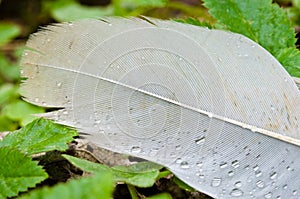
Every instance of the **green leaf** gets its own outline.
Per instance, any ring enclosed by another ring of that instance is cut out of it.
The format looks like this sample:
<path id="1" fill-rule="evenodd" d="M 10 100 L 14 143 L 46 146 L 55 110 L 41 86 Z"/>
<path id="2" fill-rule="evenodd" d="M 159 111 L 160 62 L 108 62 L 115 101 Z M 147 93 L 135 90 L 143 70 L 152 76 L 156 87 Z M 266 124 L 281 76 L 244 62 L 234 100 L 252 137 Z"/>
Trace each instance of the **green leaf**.
<path id="1" fill-rule="evenodd" d="M 96 173 L 100 171 L 100 172 L 102 171 L 111 172 L 111 170 L 108 166 L 101 164 L 99 164 L 82 159 L 77 158 L 72 156 L 63 154 L 62 156 L 67 159 L 70 163 L 84 171 L 92 173 Z"/>
<path id="2" fill-rule="evenodd" d="M 126 167 L 128 166 L 118 166 L 112 167 L 113 173 L 114 171 L 115 180 L 118 181 L 124 182 L 138 187 L 152 187 L 155 182 L 155 181 L 159 174 L 159 169 L 163 168 L 161 166 L 151 162 L 142 162 Z"/>
<path id="3" fill-rule="evenodd" d="M 17 63 L 13 63 L 8 60 L 4 55 L 0 53 L 0 73 L 2 77 L 3 80 L 8 81 L 14 81 L 19 79 L 20 75 L 20 71 Z"/>
<path id="4" fill-rule="evenodd" d="M 4 138 L 0 143 L 0 147 L 8 146 L 19 149 L 21 151 L 29 155 L 36 154 L 41 152 L 45 152 L 53 150 L 58 150 L 62 151 L 68 148 L 67 143 L 73 141 L 73 136 L 77 136 L 77 132 L 66 127 L 58 124 L 56 124 L 51 121 L 40 118 L 34 121 L 22 128 L 4 137 Z"/>
<path id="5" fill-rule="evenodd" d="M 196 190 L 185 183 L 175 176 L 174 175 L 173 180 L 180 188 L 190 192 L 195 191 L 196 191 Z"/>
<path id="6" fill-rule="evenodd" d="M 128 7 L 163 7 L 167 5 L 168 1 L 169 0 L 122 0 L 119 2 L 123 5 L 121 6 Z"/>
<path id="7" fill-rule="evenodd" d="M 227 30 L 245 35 L 265 48 L 279 60 L 287 70 L 289 73 L 293 74 L 298 70 L 299 65 L 284 65 L 287 63 L 296 63 L 299 58 L 299 54 L 288 55 L 284 56 L 285 60 L 278 59 L 278 55 L 282 54 L 282 50 L 288 48 L 292 48 L 296 49 L 295 44 L 296 40 L 294 30 L 285 12 L 276 4 L 272 4 L 272 0 L 247 0 L 243 1 L 239 0 L 204 0 L 206 8 L 209 8 L 209 13 L 218 20 L 219 24 L 218 25 Z M 292 61 L 287 61 L 288 59 L 292 59 Z"/>
<path id="8" fill-rule="evenodd" d="M 155 181 L 159 174 L 159 169 L 163 168 L 162 167 L 162 166 L 149 162 L 143 162 L 132 165 L 127 167 L 128 166 L 117 166 L 110 168 L 104 165 L 94 163 L 67 155 L 63 155 L 63 158 L 64 157 L 74 165 L 79 168 L 85 171 L 95 173 L 99 171 L 101 171 L 112 172 L 115 180 L 117 182 L 124 182 L 135 186 L 142 187 L 151 187 L 155 182 Z"/>
<path id="9" fill-rule="evenodd" d="M 62 0 L 57 0 L 59 1 L 48 2 L 47 6 L 50 11 L 51 16 L 57 21 L 61 22 L 66 21 L 71 21 L 86 18 L 98 18 L 102 16 L 112 15 L 113 13 L 113 8 L 109 6 L 110 7 L 94 7 L 84 6 L 75 1 L 71 0 L 66 0 L 68 1 Z"/>
<path id="10" fill-rule="evenodd" d="M 1 160 L 0 169 L 0 198 L 5 198 L 10 197 L 17 196 L 18 192 L 26 191 L 29 187 L 35 187 L 36 184 L 39 183 L 48 177 L 46 172 L 41 168 L 36 161 L 32 161 L 31 159 L 20 152 L 14 149 L 7 147 L 0 147 L 0 156 Z"/>
<path id="11" fill-rule="evenodd" d="M 32 121 L 38 117 L 31 115 L 34 114 L 42 113 L 44 112 L 44 108 L 33 105 L 28 103 L 21 100 L 17 100 L 7 105 L 3 108 L 3 114 L 5 115 L 12 120 L 20 122 L 21 126 L 24 126 Z"/>
<path id="12" fill-rule="evenodd" d="M 114 183 L 113 178 L 111 173 L 106 172 L 98 172 L 95 176 L 87 178 L 82 178 L 78 180 L 73 180 L 65 184 L 60 184 L 51 188 L 47 187 L 37 190 L 35 190 L 26 195 L 18 198 L 23 199 L 52 199 L 56 198 L 71 199 L 111 199 L 114 188 Z"/>
<path id="13" fill-rule="evenodd" d="M 7 83 L 0 86 L 0 105 L 1 105 L 9 100 L 13 98 L 16 98 L 18 95 L 18 86 L 14 85 L 10 83 Z"/>
<path id="14" fill-rule="evenodd" d="M 300 0 L 292 0 L 292 3 L 294 7 L 299 8 L 300 8 Z"/>
<path id="15" fill-rule="evenodd" d="M 190 24 L 193 25 L 207 27 L 207 28 L 212 29 L 212 28 L 211 24 L 210 24 L 205 21 L 202 22 L 195 18 L 189 17 L 185 19 L 175 19 L 175 21 L 182 23 Z"/>
<path id="16" fill-rule="evenodd" d="M 172 196 L 170 194 L 166 193 L 160 193 L 162 194 L 158 194 L 150 197 L 147 197 L 147 199 L 172 199 Z"/>
<path id="17" fill-rule="evenodd" d="M 300 51 L 297 49 L 290 47 L 292 48 L 285 48 L 279 51 L 277 57 L 278 61 L 282 63 L 282 65 L 284 65 L 291 75 L 296 77 L 300 77 Z"/>
<path id="18" fill-rule="evenodd" d="M 0 45 L 2 45 L 11 41 L 12 39 L 20 34 L 21 30 L 19 26 L 13 23 L 3 22 L 1 22 L 0 25 Z"/>
<path id="19" fill-rule="evenodd" d="M 18 123 L 14 122 L 8 118 L 4 115 L 1 114 L 0 117 L 0 132 L 5 131 L 11 131 L 15 130 L 19 127 Z"/>

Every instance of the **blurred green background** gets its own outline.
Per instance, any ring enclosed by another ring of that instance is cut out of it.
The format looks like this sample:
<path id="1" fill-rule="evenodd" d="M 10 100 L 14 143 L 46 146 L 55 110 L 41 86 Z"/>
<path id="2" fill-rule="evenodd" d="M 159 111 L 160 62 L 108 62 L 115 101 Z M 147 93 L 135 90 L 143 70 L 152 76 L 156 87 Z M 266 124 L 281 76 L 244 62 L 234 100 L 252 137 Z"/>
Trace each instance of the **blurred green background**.
<path id="1" fill-rule="evenodd" d="M 23 101 L 19 95 L 20 73 L 19 62 L 27 39 L 30 34 L 37 31 L 39 27 L 51 23 L 76 20 L 82 18 L 98 18 L 102 16 L 110 16 L 114 15 L 121 16 L 135 16 L 142 15 L 165 19 L 174 18 L 178 19 L 192 17 L 213 25 L 214 21 L 203 6 L 201 0 L 110 0 L 29 0 L 0 0 L 0 132 L 5 131 L 11 131 L 25 125 L 34 119 L 31 114 L 46 112 L 43 108 L 37 107 Z M 300 23 L 300 0 L 278 0 L 275 2 L 284 8 L 293 24 L 296 32 L 300 31 L 299 25 Z"/>

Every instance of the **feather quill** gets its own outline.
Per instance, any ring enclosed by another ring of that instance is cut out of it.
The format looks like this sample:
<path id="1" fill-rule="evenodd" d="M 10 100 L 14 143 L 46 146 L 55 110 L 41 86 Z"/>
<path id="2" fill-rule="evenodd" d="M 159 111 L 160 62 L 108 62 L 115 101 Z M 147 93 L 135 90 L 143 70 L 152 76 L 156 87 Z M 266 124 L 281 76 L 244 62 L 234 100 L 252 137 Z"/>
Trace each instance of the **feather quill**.
<path id="1" fill-rule="evenodd" d="M 47 107 L 58 107 L 63 109 L 43 115 L 60 123 L 75 127 L 85 133 L 84 137 L 99 146 L 116 152 L 123 153 L 146 159 L 168 167 L 172 172 L 189 185 L 215 198 L 260 198 L 265 197 L 300 198 L 300 180 L 297 176 L 300 171 L 300 125 L 300 94 L 293 80 L 273 56 L 260 46 L 242 35 L 169 21 L 150 19 L 109 17 L 99 20 L 91 19 L 49 26 L 31 36 L 27 44 L 28 49 L 24 53 L 22 61 L 22 76 L 26 78 L 21 88 L 25 100 L 37 105 Z"/>

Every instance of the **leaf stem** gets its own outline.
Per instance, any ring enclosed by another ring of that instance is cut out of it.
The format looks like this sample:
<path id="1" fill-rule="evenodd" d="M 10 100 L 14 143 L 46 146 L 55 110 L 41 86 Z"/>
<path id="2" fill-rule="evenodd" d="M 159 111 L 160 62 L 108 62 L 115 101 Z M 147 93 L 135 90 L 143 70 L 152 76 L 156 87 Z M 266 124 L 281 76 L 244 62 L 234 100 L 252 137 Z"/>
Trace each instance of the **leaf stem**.
<path id="1" fill-rule="evenodd" d="M 139 199 L 138 194 L 137 196 L 137 192 L 134 186 L 129 184 L 127 184 L 128 189 L 130 193 L 132 199 Z"/>

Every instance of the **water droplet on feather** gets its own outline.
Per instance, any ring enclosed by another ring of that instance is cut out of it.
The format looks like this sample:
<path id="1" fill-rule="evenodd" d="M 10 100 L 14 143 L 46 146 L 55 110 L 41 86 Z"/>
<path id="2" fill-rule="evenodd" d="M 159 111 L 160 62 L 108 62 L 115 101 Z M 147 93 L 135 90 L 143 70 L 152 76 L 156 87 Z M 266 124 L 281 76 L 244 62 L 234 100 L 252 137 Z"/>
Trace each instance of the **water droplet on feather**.
<path id="1" fill-rule="evenodd" d="M 236 188 L 234 189 L 230 192 L 230 193 L 231 196 L 235 197 L 239 197 L 243 195 L 243 193 L 240 189 Z"/>
<path id="2" fill-rule="evenodd" d="M 141 152 L 141 148 L 138 146 L 134 146 L 131 148 L 131 152 L 134 153 L 140 153 Z"/>
<path id="3" fill-rule="evenodd" d="M 188 163 L 189 162 L 184 161 L 180 163 L 180 167 L 183 169 L 188 169 L 190 167 Z"/>
<path id="4" fill-rule="evenodd" d="M 222 180 L 223 179 L 219 178 L 216 177 L 212 179 L 211 184 L 212 187 L 216 187 L 220 186 L 220 185 L 222 181 Z"/>

